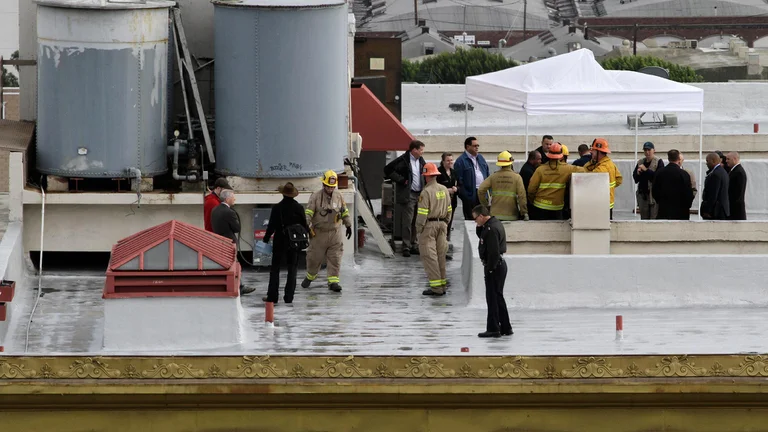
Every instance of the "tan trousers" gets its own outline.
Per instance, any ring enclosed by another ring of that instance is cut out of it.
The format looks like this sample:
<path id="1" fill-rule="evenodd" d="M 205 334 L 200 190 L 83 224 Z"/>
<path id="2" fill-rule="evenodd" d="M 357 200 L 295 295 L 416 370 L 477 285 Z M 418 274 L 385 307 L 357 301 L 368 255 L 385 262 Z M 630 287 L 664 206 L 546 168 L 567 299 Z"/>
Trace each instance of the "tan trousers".
<path id="1" fill-rule="evenodd" d="M 448 248 L 447 237 L 447 223 L 440 221 L 428 221 L 419 236 L 419 250 L 420 256 L 429 280 L 429 285 L 432 290 L 437 293 L 444 293 L 447 282 L 446 273 L 446 255 Z"/>
<path id="2" fill-rule="evenodd" d="M 338 228 L 333 230 L 315 230 L 315 236 L 310 240 L 310 244 L 306 252 L 307 268 L 307 279 L 314 281 L 324 258 L 327 260 L 327 281 L 329 285 L 333 283 L 340 283 L 339 275 L 341 262 L 343 254 L 343 246 L 342 233 Z"/>

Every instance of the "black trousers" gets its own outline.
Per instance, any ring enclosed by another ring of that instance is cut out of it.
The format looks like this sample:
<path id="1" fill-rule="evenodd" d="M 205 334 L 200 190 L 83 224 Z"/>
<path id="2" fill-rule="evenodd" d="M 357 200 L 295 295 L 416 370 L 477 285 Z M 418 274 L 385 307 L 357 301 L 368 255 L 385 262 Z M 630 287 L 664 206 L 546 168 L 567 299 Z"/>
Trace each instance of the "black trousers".
<path id="1" fill-rule="evenodd" d="M 457 204 L 457 200 L 456 195 L 454 195 L 451 200 L 452 210 L 450 220 L 447 227 L 447 241 L 449 241 L 450 243 L 451 237 L 452 223 L 456 212 Z"/>
<path id="2" fill-rule="evenodd" d="M 267 295 L 267 301 L 273 302 L 277 302 L 279 298 L 280 273 L 281 265 L 285 261 L 287 265 L 287 279 L 284 292 L 284 300 L 287 304 L 293 301 L 296 285 L 298 262 L 298 251 L 288 248 L 287 239 L 279 239 L 275 238 L 273 246 L 272 262 L 270 269 L 270 276 Z"/>
<path id="3" fill-rule="evenodd" d="M 463 214 L 466 220 L 475 220 L 472 216 L 472 211 L 476 206 L 480 204 L 479 198 L 475 198 L 475 200 L 467 199 L 462 199 Z"/>
<path id="4" fill-rule="evenodd" d="M 486 299 L 488 310 L 486 331 L 491 332 L 508 332 L 512 330 L 507 306 L 503 296 L 504 285 L 507 273 L 507 266 L 503 257 L 498 266 L 491 273 L 486 269 L 484 272 L 486 291 Z"/>
<path id="5" fill-rule="evenodd" d="M 530 215 L 529 215 L 532 220 L 564 220 L 563 210 L 549 210 L 541 209 L 532 205 L 530 205 L 529 209 Z"/>

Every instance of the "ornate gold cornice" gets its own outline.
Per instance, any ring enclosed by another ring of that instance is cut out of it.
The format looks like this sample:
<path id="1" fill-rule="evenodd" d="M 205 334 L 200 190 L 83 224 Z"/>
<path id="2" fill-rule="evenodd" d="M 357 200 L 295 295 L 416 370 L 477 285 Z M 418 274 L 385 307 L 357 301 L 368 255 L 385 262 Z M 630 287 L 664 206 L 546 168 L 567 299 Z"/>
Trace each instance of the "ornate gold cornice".
<path id="1" fill-rule="evenodd" d="M 700 355 L 560 357 L 472 357 L 466 356 L 448 357 L 350 356 L 346 357 L 268 356 L 208 357 L 0 357 L 0 382 L 7 380 L 167 380 L 191 379 L 196 380 L 242 380 L 279 379 L 284 380 L 395 379 L 438 379 L 442 380 L 493 379 L 540 380 L 658 378 L 732 378 L 768 377 L 768 354 L 750 355 Z"/>

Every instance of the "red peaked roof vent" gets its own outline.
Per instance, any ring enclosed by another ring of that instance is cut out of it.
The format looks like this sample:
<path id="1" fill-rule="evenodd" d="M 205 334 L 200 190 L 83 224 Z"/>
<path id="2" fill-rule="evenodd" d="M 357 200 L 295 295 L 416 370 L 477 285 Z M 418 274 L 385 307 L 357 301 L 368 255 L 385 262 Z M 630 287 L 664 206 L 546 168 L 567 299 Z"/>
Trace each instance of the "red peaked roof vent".
<path id="1" fill-rule="evenodd" d="M 172 220 L 137 233 L 119 241 L 112 249 L 108 271 L 172 271 L 219 270 L 229 269 L 236 261 L 236 248 L 231 239 L 220 236 L 195 226 L 176 220 Z"/>

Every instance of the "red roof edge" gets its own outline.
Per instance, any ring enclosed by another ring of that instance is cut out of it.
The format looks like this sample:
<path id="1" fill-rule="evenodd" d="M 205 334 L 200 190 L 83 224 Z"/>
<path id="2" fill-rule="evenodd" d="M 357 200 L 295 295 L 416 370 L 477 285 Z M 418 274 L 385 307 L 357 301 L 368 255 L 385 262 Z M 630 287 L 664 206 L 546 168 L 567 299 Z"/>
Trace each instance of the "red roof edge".
<path id="1" fill-rule="evenodd" d="M 176 220 L 171 220 L 138 232 L 118 241 L 113 247 L 108 270 L 114 270 L 136 257 L 166 240 L 172 241 L 177 240 L 182 243 L 222 266 L 228 268 L 237 261 L 235 244 L 228 238 L 206 231 L 200 227 Z"/>
<path id="2" fill-rule="evenodd" d="M 406 151 L 411 141 L 415 139 L 412 135 L 402 124 L 376 97 L 364 84 L 358 88 L 354 87 L 351 89 L 352 109 L 352 131 L 360 134 L 363 138 L 362 145 L 364 151 Z"/>

